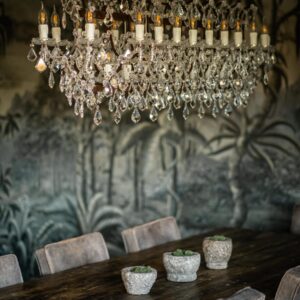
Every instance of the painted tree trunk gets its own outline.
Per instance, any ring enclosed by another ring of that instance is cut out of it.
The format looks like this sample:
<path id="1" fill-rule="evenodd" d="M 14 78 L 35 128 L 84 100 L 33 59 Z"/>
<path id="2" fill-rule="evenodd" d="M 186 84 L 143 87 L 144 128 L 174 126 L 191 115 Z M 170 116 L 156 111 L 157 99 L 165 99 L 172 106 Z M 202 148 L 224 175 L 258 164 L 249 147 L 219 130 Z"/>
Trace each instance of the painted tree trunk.
<path id="1" fill-rule="evenodd" d="M 109 159 L 109 165 L 108 182 L 107 197 L 108 205 L 113 205 L 113 186 L 114 170 L 116 151 L 116 141 L 114 141 L 112 145 L 112 146 Z"/>
<path id="2" fill-rule="evenodd" d="M 93 133 L 91 138 L 90 145 L 90 171 L 91 189 L 91 193 L 93 196 L 96 192 L 96 169 L 95 154 L 94 141 L 94 137 Z"/>
<path id="3" fill-rule="evenodd" d="M 139 165 L 140 161 L 139 156 L 139 147 L 137 144 L 134 148 L 134 178 L 133 182 L 134 186 L 133 185 L 134 193 L 134 209 L 136 212 L 140 211 L 140 204 L 139 185 Z"/>

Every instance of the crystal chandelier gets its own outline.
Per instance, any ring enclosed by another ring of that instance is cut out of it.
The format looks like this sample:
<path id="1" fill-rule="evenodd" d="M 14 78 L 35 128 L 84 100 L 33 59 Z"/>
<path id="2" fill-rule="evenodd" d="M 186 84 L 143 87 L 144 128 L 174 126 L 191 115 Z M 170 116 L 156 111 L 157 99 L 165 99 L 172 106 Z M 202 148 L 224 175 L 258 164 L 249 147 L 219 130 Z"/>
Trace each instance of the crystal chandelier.
<path id="1" fill-rule="evenodd" d="M 141 113 L 146 111 L 152 121 L 157 121 L 160 112 L 167 110 L 167 116 L 170 121 L 174 116 L 174 110 L 181 109 L 185 120 L 195 110 L 202 119 L 206 114 L 216 117 L 221 113 L 229 116 L 234 109 L 247 105 L 250 96 L 260 81 L 268 85 L 268 73 L 276 58 L 270 43 L 270 37 L 266 24 L 258 25 L 257 8 L 253 5 L 246 7 L 239 3 L 230 6 L 231 1 L 197 0 L 190 1 L 176 0 L 93 0 L 89 1 L 79 0 L 61 0 L 63 14 L 61 20 L 55 6 L 51 18 L 51 39 L 49 35 L 48 16 L 43 4 L 39 13 L 39 38 L 33 38 L 28 58 L 32 62 L 37 61 L 35 67 L 38 72 L 49 70 L 49 87 L 54 88 L 56 78 L 60 78 L 59 85 L 60 91 L 66 95 L 70 106 L 74 106 L 75 115 L 83 118 L 86 110 L 93 111 L 95 125 L 100 125 L 102 121 L 101 109 L 108 107 L 116 124 L 120 122 L 123 114 L 130 112 L 132 121 L 137 124 L 141 119 Z M 61 27 L 67 29 L 67 20 L 72 23 L 73 41 L 61 40 Z M 37 56 L 35 47 L 40 48 Z"/>

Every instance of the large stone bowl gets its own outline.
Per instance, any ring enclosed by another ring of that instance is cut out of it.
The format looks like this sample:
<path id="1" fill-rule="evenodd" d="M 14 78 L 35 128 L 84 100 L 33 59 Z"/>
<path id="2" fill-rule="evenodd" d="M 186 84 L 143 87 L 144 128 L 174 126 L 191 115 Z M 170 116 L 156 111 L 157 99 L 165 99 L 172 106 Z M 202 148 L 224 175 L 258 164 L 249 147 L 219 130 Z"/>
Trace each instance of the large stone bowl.
<path id="1" fill-rule="evenodd" d="M 122 269 L 121 273 L 123 282 L 126 290 L 128 294 L 135 295 L 145 295 L 150 293 L 150 291 L 154 284 L 157 278 L 157 271 L 153 268 L 151 268 L 151 272 L 147 273 L 135 273 L 131 271 L 135 266 L 131 267 L 130 267 Z"/>
<path id="2" fill-rule="evenodd" d="M 203 250 L 207 268 L 210 269 L 216 270 L 227 269 L 228 265 L 232 252 L 232 241 L 229 237 L 224 240 L 214 240 L 213 237 L 208 237 L 204 239 L 203 244 Z"/>
<path id="3" fill-rule="evenodd" d="M 201 261 L 201 257 L 199 253 L 194 252 L 194 254 L 190 256 L 173 256 L 171 252 L 168 252 L 163 254 L 163 263 L 165 268 L 167 272 L 167 280 L 175 282 L 191 282 L 197 280 L 197 272 L 199 269 Z"/>

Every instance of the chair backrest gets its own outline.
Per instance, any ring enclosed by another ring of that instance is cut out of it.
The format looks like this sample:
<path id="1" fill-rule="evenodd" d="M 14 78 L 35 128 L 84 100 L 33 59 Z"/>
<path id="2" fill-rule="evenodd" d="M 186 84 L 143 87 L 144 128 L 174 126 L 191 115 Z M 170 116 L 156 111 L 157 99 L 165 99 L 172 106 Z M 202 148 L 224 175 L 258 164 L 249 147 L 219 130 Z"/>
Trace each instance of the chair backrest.
<path id="1" fill-rule="evenodd" d="M 122 232 L 122 236 L 125 247 L 127 253 L 131 253 L 140 251 L 146 249 L 169 242 L 181 239 L 181 235 L 175 217 L 167 217 L 162 219 L 157 220 L 125 230 Z"/>
<path id="2" fill-rule="evenodd" d="M 23 283 L 23 279 L 18 260 L 16 256 L 12 254 L 8 255 L 0 256 L 0 288 L 2 288 L 18 284 Z"/>
<path id="3" fill-rule="evenodd" d="M 282 278 L 277 291 L 275 298 L 275 300 L 299 300 L 300 298 L 300 266 L 296 267 L 288 270 Z"/>
<path id="4" fill-rule="evenodd" d="M 291 226 L 291 231 L 292 233 L 300 235 L 300 205 L 295 205 L 294 207 Z"/>
<path id="5" fill-rule="evenodd" d="M 109 259 L 109 254 L 103 237 L 101 233 L 97 232 L 66 240 L 51 244 L 45 246 L 45 253 L 51 274 L 90 264 L 95 263 Z"/>
<path id="6" fill-rule="evenodd" d="M 38 267 L 40 275 L 43 276 L 51 274 L 50 268 L 46 257 L 45 249 L 43 248 L 36 250 L 35 254 L 35 258 L 37 262 Z"/>
<path id="7" fill-rule="evenodd" d="M 224 299 L 227 300 L 265 300 L 265 295 L 257 290 L 253 289 L 249 287 L 247 287 L 237 292 L 233 295 L 231 297 Z"/>

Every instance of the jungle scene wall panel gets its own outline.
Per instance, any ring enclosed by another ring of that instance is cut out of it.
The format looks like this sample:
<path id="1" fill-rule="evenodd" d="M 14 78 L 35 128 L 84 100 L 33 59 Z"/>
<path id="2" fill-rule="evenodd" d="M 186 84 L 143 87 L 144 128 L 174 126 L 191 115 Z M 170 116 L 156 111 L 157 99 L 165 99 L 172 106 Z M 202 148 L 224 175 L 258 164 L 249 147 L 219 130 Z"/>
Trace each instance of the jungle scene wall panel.
<path id="1" fill-rule="evenodd" d="M 36 267 L 33 255 L 35 250 L 49 243 L 90 232 L 99 231 L 103 233 L 112 256 L 125 254 L 120 232 L 126 228 L 165 216 L 174 215 L 177 219 L 184 237 L 214 228 L 234 226 L 260 230 L 289 231 L 293 205 L 300 202 L 300 75 L 299 71 L 300 35 L 300 1 L 277 0 L 253 1 L 266 13 L 271 31 L 272 43 L 276 46 L 277 64 L 269 75 L 269 87 L 260 84 L 247 109 L 234 112 L 230 118 L 223 117 L 216 119 L 208 116 L 202 120 L 196 115 L 191 115 L 186 122 L 177 111 L 175 121 L 169 122 L 165 113 L 153 124 L 146 115 L 141 123 L 134 125 L 128 116 L 117 126 L 105 111 L 102 124 L 98 127 L 93 126 L 93 117 L 77 118 L 58 88 L 50 89 L 48 85 L 49 73 L 40 75 L 35 72 L 34 66 L 26 59 L 31 37 L 37 34 L 37 13 L 41 2 L 32 0 L 0 0 L 0 255 L 13 252 L 18 256 L 25 278 L 37 275 Z M 44 4 L 50 12 L 54 1 L 47 0 Z"/>

